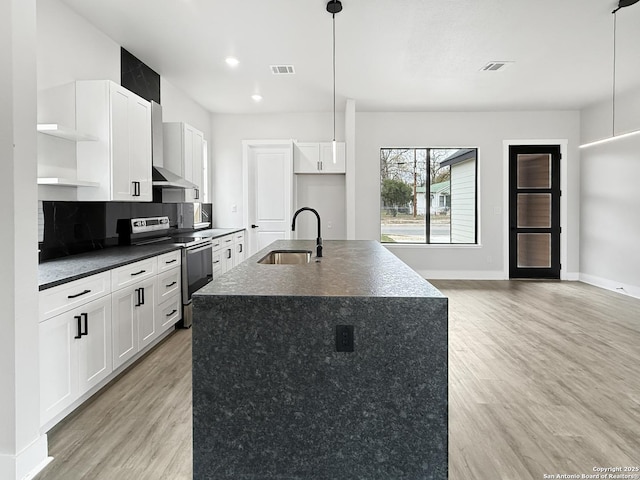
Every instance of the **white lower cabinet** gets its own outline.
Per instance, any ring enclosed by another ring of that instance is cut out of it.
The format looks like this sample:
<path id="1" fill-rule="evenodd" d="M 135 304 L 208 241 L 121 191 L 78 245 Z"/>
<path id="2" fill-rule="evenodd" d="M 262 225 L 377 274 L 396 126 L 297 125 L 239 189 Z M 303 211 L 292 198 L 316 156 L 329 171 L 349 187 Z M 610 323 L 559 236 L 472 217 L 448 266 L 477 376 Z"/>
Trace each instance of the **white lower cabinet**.
<path id="1" fill-rule="evenodd" d="M 246 258 L 245 240 L 245 230 L 213 239 L 212 254 L 213 279 L 218 277 L 240 263 Z"/>
<path id="2" fill-rule="evenodd" d="M 108 295 L 56 316 L 47 319 L 39 324 L 39 336 L 41 425 L 48 422 L 85 393 L 104 379 L 112 372 L 111 297 Z"/>
<path id="3" fill-rule="evenodd" d="M 39 341 L 41 426 L 51 426 L 79 404 L 83 395 L 87 397 L 119 373 L 118 369 L 149 347 L 182 317 L 180 250 L 164 254 L 41 291 L 39 295 Z"/>
<path id="4" fill-rule="evenodd" d="M 156 278 L 153 277 L 128 286 L 112 293 L 113 358 L 114 369 L 124 364 L 158 336 L 160 332 L 156 327 L 155 317 L 156 293 Z"/>

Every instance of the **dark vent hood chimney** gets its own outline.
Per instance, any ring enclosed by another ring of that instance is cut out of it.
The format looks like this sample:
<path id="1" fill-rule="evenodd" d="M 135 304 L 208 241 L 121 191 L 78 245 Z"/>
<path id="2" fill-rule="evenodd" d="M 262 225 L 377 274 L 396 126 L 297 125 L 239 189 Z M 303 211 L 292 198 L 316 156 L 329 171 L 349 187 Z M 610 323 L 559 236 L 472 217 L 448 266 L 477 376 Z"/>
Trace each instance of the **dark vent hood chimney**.
<path id="1" fill-rule="evenodd" d="M 163 137 L 162 106 L 152 100 L 151 105 L 152 141 L 152 156 L 153 160 L 152 183 L 153 187 L 181 189 L 197 189 L 197 186 L 178 175 L 164 168 L 163 159 Z"/>

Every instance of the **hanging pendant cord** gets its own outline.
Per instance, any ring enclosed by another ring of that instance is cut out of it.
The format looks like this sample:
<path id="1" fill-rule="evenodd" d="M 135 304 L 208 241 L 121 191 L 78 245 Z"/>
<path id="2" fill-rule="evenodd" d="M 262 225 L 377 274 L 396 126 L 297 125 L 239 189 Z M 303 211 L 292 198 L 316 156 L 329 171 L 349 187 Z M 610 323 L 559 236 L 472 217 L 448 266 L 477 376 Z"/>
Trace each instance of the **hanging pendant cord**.
<path id="1" fill-rule="evenodd" d="M 616 94 L 616 22 L 617 18 L 616 14 L 617 10 L 616 9 L 613 13 L 614 20 L 613 23 L 613 70 L 612 93 L 612 136 L 615 136 L 615 114 L 616 104 L 615 100 Z"/>
<path id="2" fill-rule="evenodd" d="M 335 143 L 336 137 L 336 85 L 336 55 L 335 42 L 336 44 L 335 37 L 335 14 L 332 14 L 333 34 L 332 36 L 333 40 L 333 50 L 332 54 L 333 58 L 333 140 Z"/>

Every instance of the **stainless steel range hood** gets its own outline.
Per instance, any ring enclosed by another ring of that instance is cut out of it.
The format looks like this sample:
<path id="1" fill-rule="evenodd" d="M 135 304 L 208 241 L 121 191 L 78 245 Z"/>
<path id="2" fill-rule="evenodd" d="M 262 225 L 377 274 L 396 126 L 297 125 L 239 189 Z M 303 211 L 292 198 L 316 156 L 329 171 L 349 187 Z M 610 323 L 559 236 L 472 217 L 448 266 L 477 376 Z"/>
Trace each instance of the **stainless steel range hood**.
<path id="1" fill-rule="evenodd" d="M 152 157 L 153 161 L 152 182 L 153 187 L 180 189 L 197 189 L 199 187 L 178 175 L 164 168 L 163 157 L 163 135 L 162 112 L 162 106 L 152 100 L 151 106 L 152 142 Z"/>

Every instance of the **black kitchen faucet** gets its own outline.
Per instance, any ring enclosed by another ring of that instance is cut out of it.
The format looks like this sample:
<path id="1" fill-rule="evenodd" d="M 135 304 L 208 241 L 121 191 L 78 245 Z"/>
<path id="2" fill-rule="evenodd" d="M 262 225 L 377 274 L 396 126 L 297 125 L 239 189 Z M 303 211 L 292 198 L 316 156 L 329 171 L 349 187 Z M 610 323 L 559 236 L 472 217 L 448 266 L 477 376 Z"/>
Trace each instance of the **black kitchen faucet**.
<path id="1" fill-rule="evenodd" d="M 321 230 L 321 221 L 320 217 L 318 213 L 315 209 L 307 207 L 302 207 L 296 211 L 293 217 L 292 224 L 292 231 L 295 231 L 295 226 L 296 218 L 298 214 L 305 210 L 314 213 L 317 218 L 317 228 L 316 251 L 316 257 L 321 258 L 323 249 L 322 245 Z"/>

